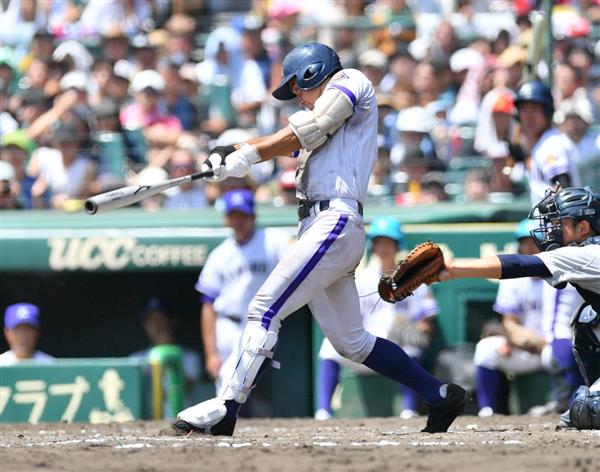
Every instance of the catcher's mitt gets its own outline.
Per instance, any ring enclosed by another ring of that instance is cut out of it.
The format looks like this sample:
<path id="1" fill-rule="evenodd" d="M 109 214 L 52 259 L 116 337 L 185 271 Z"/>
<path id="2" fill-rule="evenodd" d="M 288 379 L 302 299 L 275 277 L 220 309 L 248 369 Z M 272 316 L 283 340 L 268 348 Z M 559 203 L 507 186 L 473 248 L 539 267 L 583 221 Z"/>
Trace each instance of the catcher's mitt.
<path id="1" fill-rule="evenodd" d="M 445 268 L 443 254 L 438 245 L 428 241 L 417 246 L 408 254 L 406 258 L 398 262 L 395 268 L 390 274 L 386 274 L 381 277 L 378 286 L 378 291 L 381 298 L 385 301 L 392 303 L 402 300 L 411 295 L 414 290 L 424 283 L 430 284 L 439 280 L 438 276 L 439 272 Z"/>

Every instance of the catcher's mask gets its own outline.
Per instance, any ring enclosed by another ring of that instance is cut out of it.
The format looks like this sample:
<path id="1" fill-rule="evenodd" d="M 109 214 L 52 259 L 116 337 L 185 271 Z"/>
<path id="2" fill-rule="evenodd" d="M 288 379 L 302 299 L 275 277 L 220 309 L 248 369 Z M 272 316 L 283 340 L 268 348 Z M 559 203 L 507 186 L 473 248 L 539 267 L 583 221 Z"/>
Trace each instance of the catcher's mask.
<path id="1" fill-rule="evenodd" d="M 568 188 L 557 191 L 547 190 L 544 198 L 530 211 L 529 218 L 538 221 L 539 227 L 530 232 L 541 251 L 549 251 L 564 246 L 563 218 L 570 218 L 577 221 L 587 220 L 597 233 L 600 229 L 600 196 L 595 194 L 588 186 L 584 188 Z"/>

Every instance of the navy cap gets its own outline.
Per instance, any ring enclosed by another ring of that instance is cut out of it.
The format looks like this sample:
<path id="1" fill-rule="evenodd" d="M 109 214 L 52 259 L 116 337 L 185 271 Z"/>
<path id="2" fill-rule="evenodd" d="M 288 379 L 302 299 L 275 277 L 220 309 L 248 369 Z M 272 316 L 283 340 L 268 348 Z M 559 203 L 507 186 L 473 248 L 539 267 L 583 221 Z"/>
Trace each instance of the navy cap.
<path id="1" fill-rule="evenodd" d="M 5 328 L 12 329 L 21 324 L 28 324 L 35 327 L 39 327 L 39 308 L 33 304 L 27 303 L 19 303 L 8 306 L 5 311 L 4 322 Z"/>
<path id="2" fill-rule="evenodd" d="M 254 214 L 254 197 L 252 191 L 245 189 L 234 189 L 223 194 L 223 198 L 225 211 L 226 215 L 232 211 L 239 211 L 248 215 L 253 216 Z"/>

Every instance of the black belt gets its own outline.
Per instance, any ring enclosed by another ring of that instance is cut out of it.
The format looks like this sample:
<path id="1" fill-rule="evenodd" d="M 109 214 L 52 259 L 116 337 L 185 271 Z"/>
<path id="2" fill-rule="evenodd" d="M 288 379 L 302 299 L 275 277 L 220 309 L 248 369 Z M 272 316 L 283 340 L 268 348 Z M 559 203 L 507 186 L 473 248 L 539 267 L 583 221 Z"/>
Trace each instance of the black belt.
<path id="1" fill-rule="evenodd" d="M 298 214 L 299 220 L 302 220 L 310 215 L 310 208 L 318 204 L 319 206 L 319 211 L 323 211 L 328 209 L 330 205 L 330 200 L 313 201 L 301 199 L 298 202 Z M 363 215 L 363 207 L 361 202 L 357 202 L 358 211 L 361 216 Z"/>

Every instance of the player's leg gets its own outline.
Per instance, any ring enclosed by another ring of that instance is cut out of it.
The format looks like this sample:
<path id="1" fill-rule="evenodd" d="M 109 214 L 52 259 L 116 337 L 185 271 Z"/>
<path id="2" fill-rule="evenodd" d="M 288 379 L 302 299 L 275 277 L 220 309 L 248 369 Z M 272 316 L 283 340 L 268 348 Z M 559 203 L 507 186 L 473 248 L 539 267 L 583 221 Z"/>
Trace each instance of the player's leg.
<path id="1" fill-rule="evenodd" d="M 431 375 L 421 366 L 410 358 L 400 346 L 388 340 L 376 337 L 364 330 L 359 307 L 359 299 L 353 275 L 347 274 L 326 288 L 324 295 L 312 300 L 309 307 L 326 335 L 340 354 L 356 362 L 361 362 L 372 370 L 413 389 L 422 395 L 431 407 L 431 412 L 425 432 L 445 431 L 461 411 L 467 399 L 467 394 L 463 389 L 455 385 L 446 385 Z"/>
<path id="2" fill-rule="evenodd" d="M 410 419 L 414 417 L 418 416 L 418 411 L 421 400 L 420 394 L 411 388 L 406 386 L 401 387 L 403 407 L 400 416 L 403 419 Z M 419 358 L 412 356 L 410 357 L 415 363 L 422 364 Z"/>
<path id="3" fill-rule="evenodd" d="M 476 387 L 479 412 L 479 416 L 490 416 L 501 410 L 500 399 L 503 386 L 507 380 L 505 374 L 499 368 L 500 354 L 500 350 L 506 343 L 506 338 L 503 336 L 489 336 L 480 340 L 476 345 L 474 357 L 474 362 L 476 369 Z"/>
<path id="4" fill-rule="evenodd" d="M 338 385 L 341 367 L 340 362 L 341 357 L 335 350 L 327 338 L 325 338 L 322 343 L 319 353 L 319 360 L 316 390 L 317 388 L 317 408 L 315 414 L 315 419 L 323 420 L 333 417 L 333 412 L 331 403 L 335 391 Z"/>
<path id="5" fill-rule="evenodd" d="M 271 273 L 250 304 L 247 324 L 243 333 L 239 356 L 234 371 L 229 380 L 225 380 L 218 398 L 212 399 L 182 411 L 173 425 L 178 431 L 195 431 L 218 435 L 232 435 L 239 408 L 247 399 L 250 392 L 263 370 L 270 365 L 282 320 L 291 313 L 303 306 L 317 293 L 345 273 L 352 272 L 360 259 L 364 245 L 364 233 L 361 223 L 352 216 L 327 212 L 318 216 L 318 221 L 305 232 Z"/>
<path id="6" fill-rule="evenodd" d="M 563 411 L 568 408 L 572 394 L 584 381 L 579 371 L 577 364 L 573 355 L 573 346 L 570 339 L 554 339 L 546 348 L 542 355 L 545 365 L 550 372 L 553 398 L 557 402 L 556 411 Z"/>
<path id="7" fill-rule="evenodd" d="M 222 362 L 215 384 L 217 394 L 222 387 L 223 379 L 228 378 L 231 374 L 235 365 L 242 333 L 242 324 L 227 318 L 219 317 L 216 322 L 216 345 L 218 354 Z"/>

